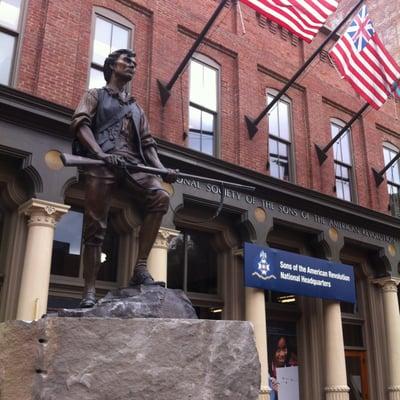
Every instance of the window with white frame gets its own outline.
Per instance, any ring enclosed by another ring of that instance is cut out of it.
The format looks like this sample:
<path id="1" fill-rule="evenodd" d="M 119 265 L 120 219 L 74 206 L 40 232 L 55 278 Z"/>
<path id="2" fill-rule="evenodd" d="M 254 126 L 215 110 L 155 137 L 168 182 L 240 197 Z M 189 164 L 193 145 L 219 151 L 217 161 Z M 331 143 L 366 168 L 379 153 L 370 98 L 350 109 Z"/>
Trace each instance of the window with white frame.
<path id="1" fill-rule="evenodd" d="M 400 164 L 397 160 L 386 172 L 387 187 L 390 201 L 389 206 L 392 215 L 396 216 L 400 216 L 400 203 L 399 199 L 400 187 Z M 398 154 L 400 150 L 395 146 L 388 142 L 383 143 L 383 148 L 384 162 L 385 166 L 389 164 Z"/>
<path id="2" fill-rule="evenodd" d="M 92 42 L 92 54 L 89 77 L 89 88 L 98 88 L 103 87 L 106 83 L 103 74 L 103 69 L 104 61 L 111 52 L 120 49 L 130 48 L 132 32 L 132 28 L 126 20 L 126 22 L 116 14 L 104 11 L 104 15 L 97 12 L 95 13 L 94 32 Z"/>
<path id="3" fill-rule="evenodd" d="M 267 165 L 271 176 L 284 180 L 291 180 L 291 126 L 291 104 L 289 99 L 283 96 L 274 106 L 270 112 L 268 117 L 269 127 L 269 137 L 268 144 L 269 156 Z M 267 98 L 268 105 L 275 97 L 272 93 L 268 93 Z"/>
<path id="4" fill-rule="evenodd" d="M 189 106 L 189 131 L 187 137 L 187 146 L 192 149 L 211 155 L 216 155 L 217 148 L 218 104 L 219 70 L 217 65 L 213 61 L 203 57 L 193 58 L 190 62 Z"/>
<path id="5" fill-rule="evenodd" d="M 0 83 L 6 85 L 11 85 L 13 77 L 13 72 L 15 68 L 15 62 L 18 40 L 20 33 L 21 18 L 22 10 L 23 0 L 0 0 Z"/>
<path id="6" fill-rule="evenodd" d="M 350 130 L 347 130 L 333 145 L 335 179 L 335 186 L 336 196 L 341 199 L 348 201 L 354 201 L 353 183 L 352 174 L 353 174 L 352 167 L 351 149 L 350 142 Z M 331 122 L 331 135 L 333 139 L 337 135 L 344 125 L 341 121 L 335 120 Z"/>
<path id="7" fill-rule="evenodd" d="M 400 183 L 400 165 L 398 160 L 386 171 L 386 175 L 388 191 L 390 195 L 399 193 Z M 400 150 L 395 146 L 388 142 L 385 142 L 383 146 L 384 164 L 388 165 L 399 152 Z"/>

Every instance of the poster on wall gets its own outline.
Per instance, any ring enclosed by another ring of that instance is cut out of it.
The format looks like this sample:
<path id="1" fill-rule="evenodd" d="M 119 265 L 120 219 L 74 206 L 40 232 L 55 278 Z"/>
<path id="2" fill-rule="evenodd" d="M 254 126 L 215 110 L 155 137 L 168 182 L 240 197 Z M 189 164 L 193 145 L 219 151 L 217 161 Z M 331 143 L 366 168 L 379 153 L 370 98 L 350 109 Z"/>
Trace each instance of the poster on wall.
<path id="1" fill-rule="evenodd" d="M 272 390 L 270 400 L 299 400 L 299 376 L 298 369 L 297 346 L 296 327 L 295 323 L 278 321 L 272 321 L 268 323 L 268 352 L 269 358 L 268 362 L 269 368 L 269 385 Z"/>

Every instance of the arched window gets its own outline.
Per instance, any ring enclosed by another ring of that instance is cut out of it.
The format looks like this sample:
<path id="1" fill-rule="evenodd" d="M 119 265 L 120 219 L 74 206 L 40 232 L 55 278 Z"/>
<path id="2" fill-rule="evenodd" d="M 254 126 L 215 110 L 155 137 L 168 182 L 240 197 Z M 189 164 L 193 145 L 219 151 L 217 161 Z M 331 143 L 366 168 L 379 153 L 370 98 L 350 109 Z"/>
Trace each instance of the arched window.
<path id="1" fill-rule="evenodd" d="M 400 203 L 399 199 L 400 185 L 400 165 L 398 160 L 386 171 L 387 187 L 390 199 L 389 205 L 392 215 L 396 216 L 400 216 Z M 383 150 L 384 162 L 385 166 L 388 165 L 399 152 L 400 150 L 396 146 L 386 141 L 383 145 Z"/>
<path id="2" fill-rule="evenodd" d="M 131 23 L 112 11 L 97 7 L 96 6 L 94 14 L 94 20 L 92 30 L 92 47 L 90 68 L 89 75 L 89 88 L 99 88 L 104 86 L 105 82 L 103 74 L 103 67 L 106 57 L 113 51 L 125 48 L 131 48 L 133 27 Z"/>
<path id="3" fill-rule="evenodd" d="M 189 130 L 187 138 L 187 146 L 192 149 L 211 155 L 217 156 L 218 136 L 217 138 L 219 103 L 218 97 L 219 89 L 219 80 L 220 70 L 218 64 L 207 57 L 197 54 L 191 59 L 190 64 L 189 101 Z"/>
<path id="4" fill-rule="evenodd" d="M 350 130 L 347 130 L 334 144 L 333 149 L 335 177 L 335 185 L 334 187 L 338 198 L 349 201 L 353 201 L 355 197 L 353 179 L 351 150 L 350 137 Z M 330 124 L 331 128 L 331 135 L 333 139 L 345 125 L 342 121 L 336 119 L 332 119 Z"/>
<path id="5" fill-rule="evenodd" d="M 267 166 L 271 176 L 288 181 L 292 179 L 293 171 L 291 152 L 292 152 L 291 145 L 292 138 L 291 127 L 291 103 L 288 97 L 284 96 L 275 104 L 268 117 L 269 127 L 269 138 L 268 143 L 269 157 Z M 267 103 L 270 103 L 274 99 L 276 92 L 274 91 L 269 91 L 267 95 Z"/>

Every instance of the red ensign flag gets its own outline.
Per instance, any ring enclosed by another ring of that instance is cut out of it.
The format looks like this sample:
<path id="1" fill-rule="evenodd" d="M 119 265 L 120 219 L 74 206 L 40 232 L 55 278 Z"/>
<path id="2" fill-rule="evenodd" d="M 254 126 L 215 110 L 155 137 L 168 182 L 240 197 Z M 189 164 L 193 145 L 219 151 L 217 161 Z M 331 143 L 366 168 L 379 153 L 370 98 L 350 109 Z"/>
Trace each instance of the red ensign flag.
<path id="1" fill-rule="evenodd" d="M 386 49 L 378 36 L 368 15 L 367 7 L 363 6 L 358 13 L 345 33 L 339 40 L 329 53 L 334 60 L 340 72 L 347 81 L 353 86 L 354 90 L 372 106 L 377 109 L 381 107 L 394 89 L 396 83 L 400 78 L 400 68 L 393 58 Z"/>
<path id="2" fill-rule="evenodd" d="M 320 29 L 326 21 L 329 15 L 337 9 L 338 5 L 338 1 L 334 0 L 239 0 L 241 1 L 268 19 L 272 20 L 284 27 L 295 35 L 307 42 L 311 42 Z"/>

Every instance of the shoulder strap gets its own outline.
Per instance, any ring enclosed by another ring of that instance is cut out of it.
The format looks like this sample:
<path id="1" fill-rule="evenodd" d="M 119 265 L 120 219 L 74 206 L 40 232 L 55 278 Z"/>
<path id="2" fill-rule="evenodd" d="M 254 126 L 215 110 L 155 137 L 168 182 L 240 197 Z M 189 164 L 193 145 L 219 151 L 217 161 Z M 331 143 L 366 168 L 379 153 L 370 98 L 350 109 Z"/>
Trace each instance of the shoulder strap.
<path id="1" fill-rule="evenodd" d="M 111 126 L 112 126 L 122 119 L 126 114 L 131 111 L 131 104 L 125 104 L 116 114 L 101 126 L 96 127 L 96 130 L 98 133 L 102 132 Z M 100 96 L 104 93 L 104 89 L 99 89 L 97 90 L 98 98 L 101 102 Z"/>

